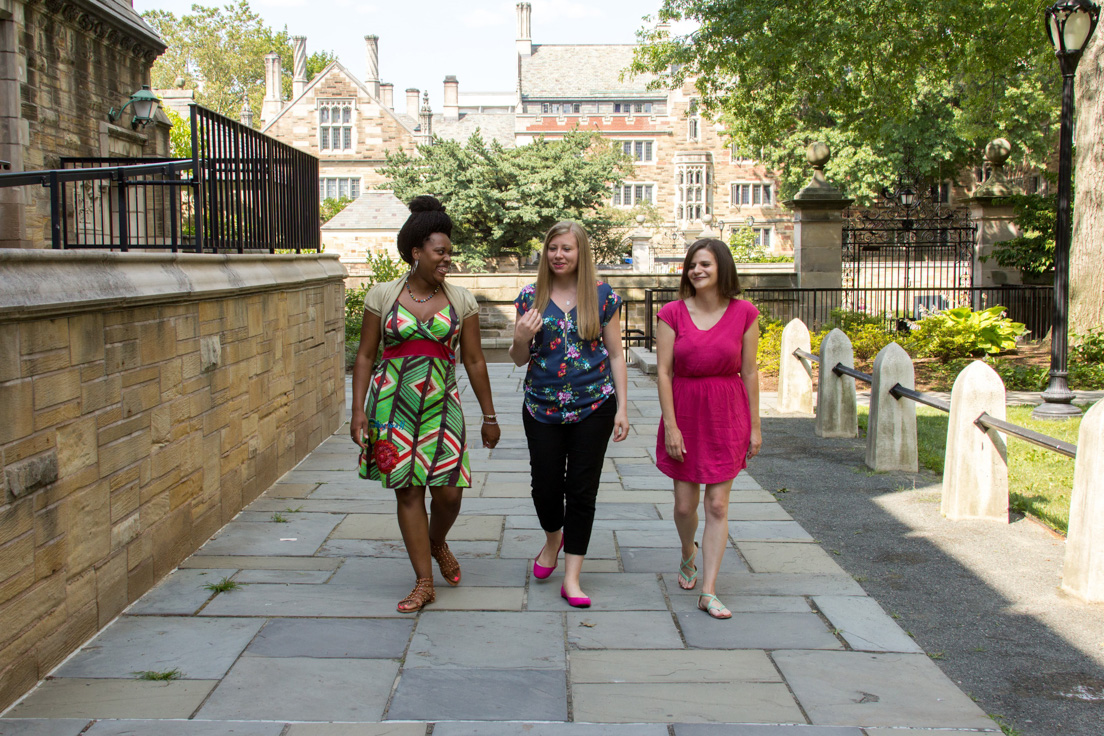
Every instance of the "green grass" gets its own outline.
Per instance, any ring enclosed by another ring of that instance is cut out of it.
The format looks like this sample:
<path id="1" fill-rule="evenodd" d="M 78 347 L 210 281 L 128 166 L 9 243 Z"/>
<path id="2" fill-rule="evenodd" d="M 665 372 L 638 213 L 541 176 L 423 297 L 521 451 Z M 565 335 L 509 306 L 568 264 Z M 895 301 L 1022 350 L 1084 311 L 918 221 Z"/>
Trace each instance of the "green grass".
<path id="1" fill-rule="evenodd" d="M 272 522 L 277 523 L 289 523 L 289 519 L 279 512 L 274 512 L 271 518 Z"/>
<path id="2" fill-rule="evenodd" d="M 230 592 L 240 588 L 241 584 L 235 581 L 230 580 L 228 577 L 223 577 L 220 581 L 206 584 L 203 587 L 208 590 L 217 593 Z"/>
<path id="3" fill-rule="evenodd" d="M 1007 439 L 1010 504 L 1013 511 L 1031 515 L 1063 534 L 1067 533 L 1070 499 L 1073 482 L 1074 460 L 1008 435 Z M 937 473 L 943 473 L 948 415 L 931 407 L 917 406 L 918 453 L 920 465 Z M 1007 410 L 1006 421 L 1072 443 L 1076 443 L 1080 422 L 1079 418 L 1061 422 L 1035 420 L 1031 416 L 1032 406 L 1009 406 Z M 859 406 L 859 428 L 865 433 L 868 420 L 868 407 Z"/>
<path id="4" fill-rule="evenodd" d="M 137 679 L 151 681 L 167 681 L 179 679 L 183 678 L 183 673 L 177 668 L 165 671 L 141 671 L 133 673 Z"/>

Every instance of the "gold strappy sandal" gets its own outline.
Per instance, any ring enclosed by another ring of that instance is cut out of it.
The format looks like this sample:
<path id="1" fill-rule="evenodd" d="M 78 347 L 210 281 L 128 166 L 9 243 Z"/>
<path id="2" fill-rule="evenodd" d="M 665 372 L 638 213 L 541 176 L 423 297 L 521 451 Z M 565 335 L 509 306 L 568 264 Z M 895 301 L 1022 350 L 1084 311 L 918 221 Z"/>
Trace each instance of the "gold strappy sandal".
<path id="1" fill-rule="evenodd" d="M 450 586 L 456 586 L 460 583 L 461 577 L 461 569 L 459 563 L 449 548 L 447 542 L 443 542 L 439 545 L 435 544 L 431 542 L 431 551 L 432 555 L 437 562 L 442 575 Z"/>
<path id="2" fill-rule="evenodd" d="M 418 578 L 415 586 L 409 595 L 397 604 L 397 611 L 401 613 L 412 613 L 420 611 L 424 606 L 435 601 L 435 593 L 432 578 Z"/>

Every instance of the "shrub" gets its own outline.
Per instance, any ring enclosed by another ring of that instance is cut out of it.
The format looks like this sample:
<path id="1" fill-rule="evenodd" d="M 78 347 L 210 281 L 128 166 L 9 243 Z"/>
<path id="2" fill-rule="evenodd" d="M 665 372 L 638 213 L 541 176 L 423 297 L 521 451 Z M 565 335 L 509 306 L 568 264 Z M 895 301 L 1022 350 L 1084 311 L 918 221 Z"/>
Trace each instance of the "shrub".
<path id="1" fill-rule="evenodd" d="M 827 329 L 838 328 L 850 336 L 857 329 L 867 325 L 878 327 L 884 331 L 885 321 L 882 317 L 869 315 L 863 312 L 840 309 L 832 309 L 829 320 L 825 327 Z"/>
<path id="2" fill-rule="evenodd" d="M 1104 363 L 1104 329 L 1091 329 L 1087 334 L 1074 334 L 1070 351 L 1075 362 L 1092 363 Z"/>
<path id="3" fill-rule="evenodd" d="M 877 324 L 863 324 L 845 331 L 852 343 L 854 357 L 858 361 L 865 361 L 872 360 L 882 348 L 895 340 L 896 335 L 886 332 L 882 323 L 879 319 Z"/>
<path id="4" fill-rule="evenodd" d="M 1023 334 L 1025 326 L 1003 316 L 1005 307 L 996 306 L 976 312 L 966 307 L 955 308 L 927 316 L 915 324 L 909 342 L 916 354 L 934 357 L 945 363 L 956 358 L 979 357 L 1014 349 L 1016 345 L 1016 338 Z"/>
<path id="5" fill-rule="evenodd" d="M 372 285 L 395 279 L 407 269 L 406 265 L 383 254 L 369 254 L 366 260 L 372 271 L 371 275 L 361 286 L 345 290 L 345 358 L 346 370 L 351 369 L 358 348 L 363 320 L 364 302 L 368 291 Z"/>

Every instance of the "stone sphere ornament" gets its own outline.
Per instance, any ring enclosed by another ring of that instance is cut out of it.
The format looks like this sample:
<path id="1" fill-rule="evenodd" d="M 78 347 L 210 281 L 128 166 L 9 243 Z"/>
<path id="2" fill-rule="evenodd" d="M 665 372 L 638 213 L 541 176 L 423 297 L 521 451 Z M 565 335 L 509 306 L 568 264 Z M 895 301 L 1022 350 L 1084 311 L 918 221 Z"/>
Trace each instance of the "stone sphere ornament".
<path id="1" fill-rule="evenodd" d="M 996 138 L 988 143 L 985 150 L 985 156 L 986 160 L 995 166 L 1002 166 L 1011 154 L 1011 144 L 1007 139 L 1001 138 Z"/>
<path id="2" fill-rule="evenodd" d="M 829 161 L 831 157 L 830 149 L 827 144 L 818 141 L 809 145 L 807 149 L 807 159 L 814 169 L 822 169 Z"/>

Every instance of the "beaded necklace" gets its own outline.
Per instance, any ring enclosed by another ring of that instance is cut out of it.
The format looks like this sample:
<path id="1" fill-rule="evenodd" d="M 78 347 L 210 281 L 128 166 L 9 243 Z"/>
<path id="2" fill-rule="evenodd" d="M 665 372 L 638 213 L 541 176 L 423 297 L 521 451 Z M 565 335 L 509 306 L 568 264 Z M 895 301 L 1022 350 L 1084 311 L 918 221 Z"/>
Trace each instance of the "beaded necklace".
<path id="1" fill-rule="evenodd" d="M 408 278 L 405 283 L 406 289 L 411 299 L 416 303 L 423 304 L 429 301 L 437 294 L 440 289 L 440 283 L 436 286 L 430 295 L 423 299 L 417 298 L 413 293 L 410 287 Z"/>

